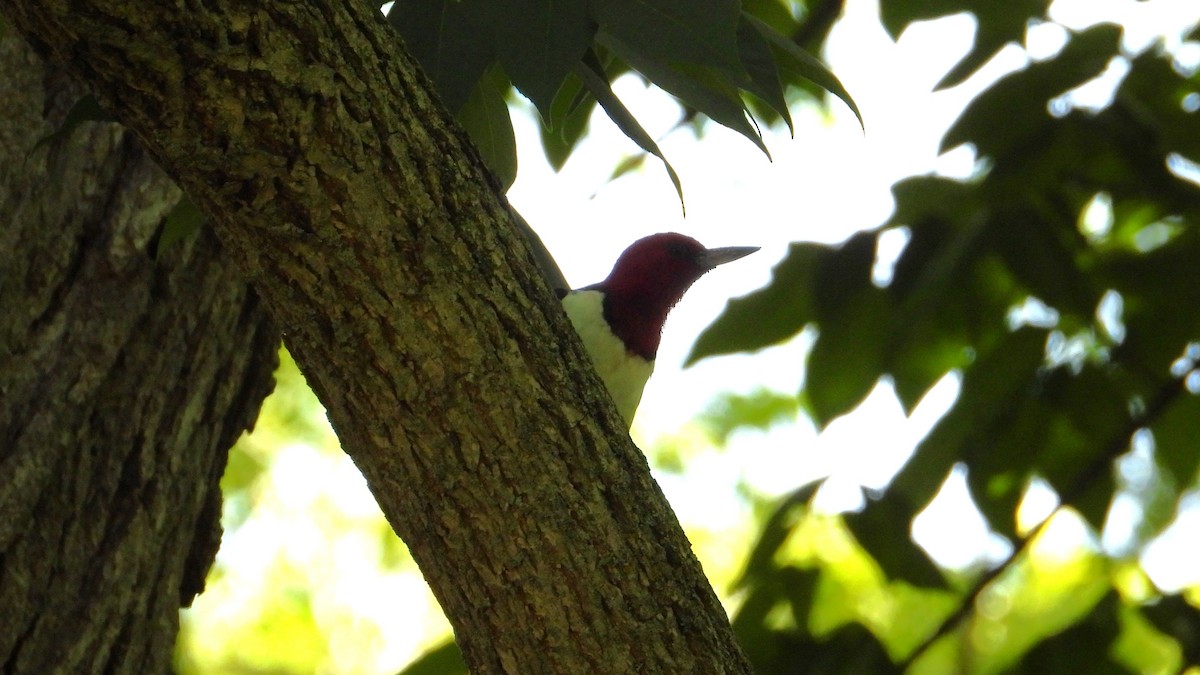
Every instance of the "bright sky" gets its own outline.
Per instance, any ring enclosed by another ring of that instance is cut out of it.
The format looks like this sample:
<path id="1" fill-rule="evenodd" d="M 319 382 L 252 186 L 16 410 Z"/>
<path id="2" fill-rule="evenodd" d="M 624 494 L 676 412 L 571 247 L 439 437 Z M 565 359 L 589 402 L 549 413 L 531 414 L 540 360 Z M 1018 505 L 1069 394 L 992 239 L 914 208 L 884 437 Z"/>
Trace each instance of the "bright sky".
<path id="1" fill-rule="evenodd" d="M 601 280 L 625 245 L 649 233 L 674 230 L 694 236 L 708 246 L 760 245 L 763 251 L 712 272 L 695 285 L 668 320 L 655 373 L 646 390 L 632 434 L 642 448 L 653 448 L 662 438 L 687 443 L 686 427 L 720 391 L 749 392 L 761 387 L 794 394 L 804 375 L 805 338 L 753 354 L 706 360 L 685 371 L 680 367 L 696 335 L 719 314 L 727 299 L 762 288 L 791 241 L 840 242 L 855 231 L 880 225 L 892 210 L 889 186 L 903 177 L 935 171 L 954 176 L 967 176 L 975 161 L 968 148 L 937 156 L 941 134 L 968 101 L 994 79 L 1028 62 L 1024 51 L 1011 46 L 966 85 L 934 94 L 930 89 L 970 46 L 975 22 L 965 15 L 913 26 L 894 44 L 880 27 L 874 0 L 848 0 L 845 18 L 834 28 L 825 59 L 859 104 L 866 122 L 865 134 L 847 107 L 835 101 L 828 112 L 808 104 L 794 107 L 795 140 L 779 129 L 766 132 L 773 162 L 741 136 L 710 124 L 698 143 L 689 130 L 671 131 L 679 112 L 667 97 L 627 76 L 616 84 L 616 92 L 659 143 L 682 179 L 688 215 L 685 220 L 664 169 L 652 158 L 640 169 L 608 182 L 612 169 L 637 150 L 602 114 L 562 172 L 554 173 L 543 160 L 534 116 L 515 115 L 521 170 L 509 198 L 542 236 L 574 286 Z M 957 380 L 948 376 L 907 419 L 886 384 L 878 388 L 859 409 L 818 435 L 807 421 L 732 436 L 729 450 L 689 457 L 686 475 L 655 474 L 683 521 L 715 528 L 744 522 L 747 507 L 734 489 L 739 476 L 767 495 L 784 492 L 816 478 L 832 475 L 819 499 L 829 509 L 852 508 L 862 500 L 859 486 L 883 487 L 957 395 Z M 212 584 L 197 608 L 235 626 L 246 601 L 245 588 L 270 573 L 266 550 L 284 549 L 288 560 L 311 559 L 314 547 L 323 547 L 322 530 L 345 528 L 295 516 L 315 499 L 336 500 L 339 519 L 375 518 L 376 508 L 352 463 L 300 444 L 283 449 L 272 466 L 269 505 L 225 538 L 220 555 L 230 579 Z M 342 536 L 325 558 L 334 592 L 314 598 L 317 619 L 349 612 L 388 627 L 388 639 L 366 656 L 362 631 L 335 651 L 368 659 L 384 672 L 406 662 L 445 627 L 419 622 L 438 611 L 419 577 L 409 572 L 380 577 L 376 568 L 378 536 Z M 945 565 L 960 566 L 1005 554 L 1007 544 L 989 535 L 980 516 L 967 506 L 963 476 L 957 473 L 914 527 L 917 538 Z M 1127 48 L 1140 50 L 1154 34 L 1175 34 L 1200 14 L 1197 0 L 1057 0 L 1052 15 L 1057 22 L 1075 29 L 1107 17 L 1129 25 Z M 1200 568 L 1181 566 L 1187 544 L 1200 538 L 1200 509 L 1192 508 L 1144 556 L 1144 564 L 1160 587 L 1171 589 L 1200 582 Z M 1051 23 L 1031 32 L 1030 51 L 1037 59 L 1052 55 L 1066 39 L 1062 28 Z M 1052 493 L 1042 489 L 1023 505 L 1023 521 L 1046 513 L 1055 505 Z M 1087 538 L 1081 526 L 1056 523 L 1055 537 L 1072 550 Z M 1114 79 L 1080 94 L 1075 104 L 1102 102 Z M 1200 507 L 1200 495 L 1187 502 Z"/>

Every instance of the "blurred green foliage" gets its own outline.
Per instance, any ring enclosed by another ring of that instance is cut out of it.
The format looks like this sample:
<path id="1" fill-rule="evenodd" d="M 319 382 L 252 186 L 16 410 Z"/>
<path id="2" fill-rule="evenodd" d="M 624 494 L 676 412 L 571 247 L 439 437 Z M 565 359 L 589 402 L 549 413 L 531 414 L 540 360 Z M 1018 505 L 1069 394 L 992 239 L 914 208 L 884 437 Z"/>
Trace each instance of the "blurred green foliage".
<path id="1" fill-rule="evenodd" d="M 889 382 L 908 411 L 951 371 L 962 377 L 960 395 L 883 493 L 870 497 L 863 511 L 845 515 L 844 526 L 891 582 L 930 598 L 903 621 L 926 625 L 920 640 L 900 648 L 893 626 L 852 618 L 871 630 L 854 638 L 862 654 L 875 654 L 877 641 L 893 646 L 888 664 L 871 664 L 870 672 L 1173 672 L 1199 665 L 1194 640 L 1197 612 L 1194 602 L 1128 579 L 1141 576 L 1137 556 L 1173 519 L 1196 484 L 1200 453 L 1199 347 L 1200 326 L 1200 75 L 1155 44 L 1138 54 L 1123 51 L 1121 26 L 1102 24 L 1073 34 L 1059 53 L 999 79 L 970 104 L 943 138 L 943 150 L 968 144 L 977 156 L 977 171 L 968 181 L 921 175 L 894 186 L 895 211 L 888 221 L 837 246 L 795 244 L 766 289 L 731 302 L 724 315 L 698 339 L 691 358 L 765 347 L 815 327 L 818 333 L 797 398 L 820 427 L 853 410 L 882 381 Z M 956 579 L 933 563 L 910 534 L 913 520 L 931 501 L 955 465 L 965 467 L 971 497 L 995 532 L 1011 541 L 1013 553 L 990 567 Z M 763 589 L 734 618 L 761 673 L 810 672 L 759 646 L 783 643 L 798 654 L 819 634 L 804 591 L 829 567 L 801 572 L 781 564 L 746 571 Z M 1046 2 L 1021 3 L 992 11 L 952 0 L 913 3 L 883 0 L 884 23 L 894 36 L 913 21 L 968 10 L 979 23 L 975 47 L 942 83 L 957 84 L 1006 42 L 1022 40 L 1028 21 L 1045 21 Z M 1087 543 L 1054 565 L 1037 552 L 1059 521 L 1072 521 L 1098 541 L 1118 497 L 1137 504 L 1134 532 L 1114 550 Z M 1076 105 L 1069 92 L 1100 76 L 1114 62 L 1128 66 L 1109 103 L 1095 108 Z M 1034 479 L 1045 481 L 1062 503 L 1046 521 L 1021 524 L 1018 511 Z M 880 236 L 900 231 L 907 242 L 888 279 L 873 277 Z M 776 607 L 791 607 L 796 627 L 772 627 L 768 619 Z M 865 672 L 847 658 L 841 669 L 816 672 Z M 845 645 L 830 642 L 823 648 L 840 655 Z M 1129 478 L 1142 455 L 1153 458 Z"/>

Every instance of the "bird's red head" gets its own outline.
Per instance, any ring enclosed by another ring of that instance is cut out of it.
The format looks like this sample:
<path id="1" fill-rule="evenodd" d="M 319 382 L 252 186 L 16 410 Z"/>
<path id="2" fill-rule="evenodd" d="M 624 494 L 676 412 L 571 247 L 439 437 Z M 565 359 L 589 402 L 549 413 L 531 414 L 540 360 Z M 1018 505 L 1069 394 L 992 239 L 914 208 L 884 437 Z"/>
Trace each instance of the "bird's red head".
<path id="1" fill-rule="evenodd" d="M 654 360 L 667 314 L 697 279 L 718 265 L 735 260 L 756 251 L 758 247 L 735 247 L 708 249 L 691 237 L 676 233 L 660 233 L 645 237 L 633 243 L 622 253 L 608 277 L 594 287 L 605 293 L 604 306 L 605 318 L 615 334 L 623 340 L 629 350 L 649 360 Z"/>

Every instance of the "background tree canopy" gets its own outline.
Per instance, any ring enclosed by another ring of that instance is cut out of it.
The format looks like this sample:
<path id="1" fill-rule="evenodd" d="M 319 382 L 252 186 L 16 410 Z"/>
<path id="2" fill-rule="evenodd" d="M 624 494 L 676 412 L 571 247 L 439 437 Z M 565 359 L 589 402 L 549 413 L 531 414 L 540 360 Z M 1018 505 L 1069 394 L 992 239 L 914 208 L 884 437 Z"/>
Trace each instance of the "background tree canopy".
<path id="1" fill-rule="evenodd" d="M 978 162 L 969 179 L 916 176 L 894 185 L 895 213 L 837 246 L 795 243 L 766 288 L 738 300 L 697 340 L 689 360 L 780 344 L 808 329 L 814 336 L 804 379 L 793 392 L 727 397 L 703 418 L 713 444 L 746 427 L 765 429 L 802 411 L 821 428 L 852 410 L 884 379 L 909 412 L 935 384 L 949 376 L 961 382 L 958 397 L 893 480 L 860 511 L 833 516 L 811 506 L 819 484 L 798 485 L 782 498 L 751 497 L 759 516 L 756 536 L 732 585 L 734 627 L 759 672 L 1179 672 L 1200 664 L 1200 624 L 1193 591 L 1155 588 L 1141 568 L 1140 554 L 1194 503 L 1200 448 L 1200 401 L 1194 360 L 1200 357 L 1200 239 L 1197 234 L 1200 80 L 1192 63 L 1157 44 L 1137 53 L 1123 49 L 1121 25 L 1102 24 L 1072 34 L 1059 51 L 989 85 L 944 134 L 944 150 L 970 145 Z M 664 155 L 606 83 L 631 67 L 682 100 L 686 123 L 699 111 L 762 146 L 761 134 L 742 112 L 743 101 L 763 122 L 792 124 L 785 102 L 812 94 L 812 80 L 853 103 L 840 84 L 796 47 L 818 53 L 841 3 L 735 3 L 720 12 L 681 12 L 694 22 L 640 52 L 638 3 L 607 18 L 590 16 L 584 2 L 535 21 L 535 2 L 518 15 L 460 3 L 400 3 L 389 15 L 505 184 L 516 174 L 516 155 L 506 101 L 511 81 L 538 109 L 547 157 L 560 168 L 588 129 L 596 102 L 646 153 Z M 955 470 L 965 475 L 972 499 L 993 532 L 1010 542 L 1009 555 L 955 570 L 936 565 L 911 536 L 913 522 Z M 978 23 L 974 45 L 938 86 L 960 85 L 1006 45 L 1023 43 L 1030 23 L 1046 21 L 1050 3 L 1034 1 L 989 11 L 964 2 L 919 3 L 882 1 L 881 19 L 893 38 L 917 21 L 970 11 Z M 225 485 L 238 518 L 246 518 L 270 454 L 260 437 L 234 454 Z M 1070 93 L 1115 65 L 1126 69 L 1108 103 L 1095 108 L 1074 105 Z M 304 602 L 271 610 L 270 632 L 318 631 Z M 1075 518 L 1087 524 L 1092 542 L 1060 558 L 1050 553 L 1057 528 Z M 407 672 L 452 672 L 458 668 L 450 646 L 432 652 Z M 1049 487 L 1058 498 L 1051 515 L 1022 513 L 1023 499 Z M 406 569 L 404 551 L 385 543 L 374 549 L 387 568 Z M 1116 510 L 1127 520 L 1132 504 L 1133 524 L 1124 536 L 1100 538 Z M 904 244 L 888 275 L 876 272 L 887 238 Z M 298 402 L 277 418 L 285 429 L 312 414 Z M 795 40 L 787 44 L 761 40 L 763 23 Z M 321 654 L 292 654 L 296 670 Z M 766 46 L 776 58 L 754 61 L 754 49 Z M 276 428 L 270 406 L 262 426 Z M 754 66 L 779 64 L 773 74 Z"/>
<path id="2" fill-rule="evenodd" d="M 1167 528 L 1194 512 L 1200 448 L 1200 229 L 1200 81 L 1195 57 L 1200 30 L 1191 25 L 1184 46 L 1128 51 L 1120 24 L 1102 24 L 1069 34 L 1061 50 L 989 85 L 945 132 L 943 149 L 971 146 L 977 166 L 968 179 L 918 175 L 894 185 L 895 210 L 887 221 L 834 246 L 796 242 L 765 288 L 738 300 L 697 340 L 689 360 L 757 350 L 804 334 L 813 336 L 803 380 L 792 391 L 728 397 L 704 418 L 713 444 L 744 428 L 770 429 L 801 411 L 822 429 L 860 404 L 881 380 L 888 382 L 907 411 L 948 376 L 959 383 L 958 396 L 897 475 L 859 511 L 837 515 L 812 506 L 819 484 L 799 484 L 781 499 L 749 495 L 761 518 L 730 592 L 734 628 L 759 672 L 1180 672 L 1200 664 L 1200 624 L 1194 589 L 1157 588 L 1143 568 L 1142 554 Z M 613 91 L 610 80 L 631 69 L 681 100 L 684 123 L 702 116 L 733 129 L 767 151 L 757 120 L 792 125 L 789 105 L 823 87 L 859 112 L 840 82 L 814 60 L 842 6 L 837 2 L 662 2 L 563 3 L 405 2 L 390 10 L 392 20 L 505 186 L 517 175 L 509 108 L 512 84 L 537 108 L 550 163 L 560 167 L 587 132 L 596 105 L 647 154 L 670 160 Z M 973 47 L 939 84 L 948 88 L 968 80 L 1005 45 L 1024 43 L 1029 25 L 1049 21 L 1050 3 L 1036 0 L 987 9 L 981 3 L 880 1 L 881 19 L 893 38 L 918 21 L 969 11 L 978 22 Z M 963 568 L 938 566 L 912 538 L 913 522 L 954 474 L 964 475 L 972 500 L 993 532 L 1009 542 L 1008 555 Z M 252 636 L 266 653 L 276 637 L 285 654 L 246 655 L 233 662 L 191 630 L 179 655 L 185 670 L 219 662 L 234 671 L 265 661 L 303 673 L 326 652 L 301 578 L 284 601 L 271 604 Z M 261 499 L 272 452 L 260 435 L 234 451 L 224 482 L 235 527 Z M 281 393 L 259 427 L 301 427 L 316 444 L 328 442 L 285 369 Z M 388 567 L 404 569 L 407 560 L 385 526 L 342 509 L 338 527 L 360 527 L 362 548 Z M 1123 70 L 1109 101 L 1098 107 L 1078 106 L 1070 93 L 1115 67 Z M 1063 555 L 1053 553 L 1056 534 L 1070 522 L 1085 526 L 1091 538 Z M 459 668 L 448 645 L 410 667 L 408 672 L 451 672 Z M 1053 510 L 1031 516 L 1030 495 L 1056 495 Z M 884 251 L 899 240 L 904 245 L 892 262 Z M 888 111 L 863 110 L 868 125 Z"/>

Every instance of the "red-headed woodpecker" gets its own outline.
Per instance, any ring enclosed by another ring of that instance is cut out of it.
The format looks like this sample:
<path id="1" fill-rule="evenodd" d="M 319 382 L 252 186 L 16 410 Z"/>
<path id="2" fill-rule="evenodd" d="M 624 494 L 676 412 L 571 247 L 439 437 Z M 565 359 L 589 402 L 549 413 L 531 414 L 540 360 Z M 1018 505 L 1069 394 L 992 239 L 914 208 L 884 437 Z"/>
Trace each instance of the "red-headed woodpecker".
<path id="1" fill-rule="evenodd" d="M 697 279 L 717 266 L 743 257 L 758 250 L 758 247 L 732 247 L 708 249 L 692 238 L 676 233 L 661 233 L 645 237 L 635 242 L 622 253 L 605 281 L 568 292 L 562 299 L 564 308 L 592 359 L 595 367 L 627 424 L 631 424 L 647 381 L 652 371 L 664 323 L 670 310 Z"/>

